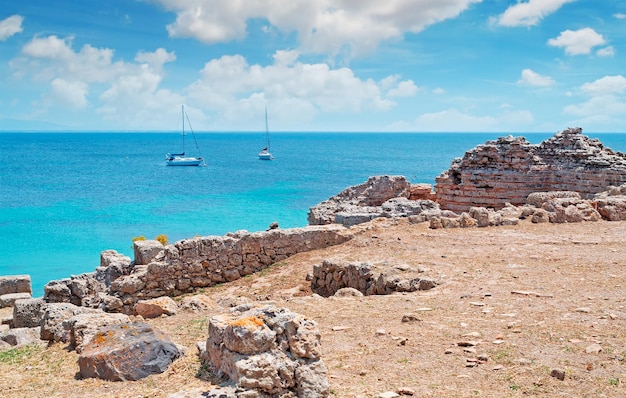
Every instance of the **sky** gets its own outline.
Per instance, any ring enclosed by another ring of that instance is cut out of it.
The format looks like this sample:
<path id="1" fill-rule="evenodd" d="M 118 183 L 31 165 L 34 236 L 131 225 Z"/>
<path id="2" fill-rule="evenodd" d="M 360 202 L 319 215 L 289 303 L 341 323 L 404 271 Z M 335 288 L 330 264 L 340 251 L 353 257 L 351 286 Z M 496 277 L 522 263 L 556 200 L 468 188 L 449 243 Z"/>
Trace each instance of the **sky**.
<path id="1" fill-rule="evenodd" d="M 184 104 L 194 131 L 264 131 L 266 107 L 271 131 L 440 132 L 557 132 L 569 127 L 582 127 L 585 132 L 626 132 L 626 2 L 620 0 L 101 0 L 0 0 L 0 130 L 121 131 L 175 131 L 180 125 L 180 108 Z"/>

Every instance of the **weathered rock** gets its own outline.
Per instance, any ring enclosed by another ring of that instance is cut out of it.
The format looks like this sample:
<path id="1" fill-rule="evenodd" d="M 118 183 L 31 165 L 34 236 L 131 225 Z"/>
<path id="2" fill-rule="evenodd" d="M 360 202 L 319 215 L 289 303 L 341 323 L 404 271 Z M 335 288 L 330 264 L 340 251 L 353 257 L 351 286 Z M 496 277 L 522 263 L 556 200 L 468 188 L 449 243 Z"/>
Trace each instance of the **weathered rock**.
<path id="1" fill-rule="evenodd" d="M 21 292 L 23 293 L 11 293 L 0 295 L 0 308 L 4 308 L 13 306 L 16 301 L 19 300 L 29 299 L 32 298 L 31 293 Z"/>
<path id="2" fill-rule="evenodd" d="M 135 309 L 136 314 L 141 316 L 145 318 L 153 318 L 158 317 L 162 315 L 174 315 L 178 312 L 178 307 L 176 303 L 172 298 L 165 296 L 157 298 L 146 300 L 141 300 L 136 304 Z"/>
<path id="3" fill-rule="evenodd" d="M 604 192 L 595 195 L 594 201 L 598 212 L 599 212 L 604 219 L 611 221 L 617 221 L 626 220 L 626 183 L 618 187 L 612 186 Z"/>
<path id="4" fill-rule="evenodd" d="M 581 199 L 581 195 L 577 192 L 567 191 L 550 191 L 548 192 L 535 192 L 528 195 L 526 202 L 528 204 L 536 207 L 541 208 L 543 204 L 553 199 L 558 198 L 566 198 Z"/>
<path id="5" fill-rule="evenodd" d="M 41 339 L 44 340 L 58 342 L 70 342 L 71 338 L 71 331 L 68 322 L 73 316 L 83 313 L 92 313 L 98 310 L 83 307 L 79 307 L 70 303 L 47 303 L 42 306 L 41 310 L 43 314 L 41 326 Z"/>
<path id="6" fill-rule="evenodd" d="M 28 328 L 41 326 L 43 316 L 42 307 L 45 303 L 43 299 L 39 298 L 32 298 L 30 299 L 24 299 L 16 301 L 13 307 L 13 327 L 18 328 L 22 328 L 24 327 Z"/>
<path id="7" fill-rule="evenodd" d="M 207 312 L 212 311 L 223 310 L 223 307 L 209 297 L 209 296 L 202 294 L 197 295 L 189 296 L 183 298 L 181 302 L 181 309 L 186 311 L 197 312 Z"/>
<path id="8" fill-rule="evenodd" d="M 176 345 L 172 343 L 168 337 L 161 332 L 144 323 L 133 323 L 129 324 L 108 326 L 100 329 L 84 347 L 82 352 L 78 359 L 81 377 L 86 378 L 94 377 L 112 381 L 139 380 L 150 375 L 164 372 L 172 362 L 179 358 L 182 354 Z"/>
<path id="9" fill-rule="evenodd" d="M 4 341 L 12 346 L 25 345 L 29 344 L 38 343 L 41 341 L 39 337 L 40 335 L 40 329 L 38 326 L 33 328 L 13 328 L 7 331 L 0 333 L 0 340 Z"/>
<path id="10" fill-rule="evenodd" d="M 410 292 L 420 290 L 429 290 L 436 286 L 437 282 L 431 279 L 421 276 L 419 270 L 414 270 L 410 268 L 384 264 L 360 263 L 340 263 L 330 260 L 324 260 L 322 263 L 314 266 L 311 281 L 311 287 L 312 291 L 324 297 L 332 296 L 342 288 L 353 288 L 365 295 L 388 294 L 395 292 Z"/>
<path id="11" fill-rule="evenodd" d="M 11 276 L 0 276 L 0 295 L 10 294 L 15 293 L 27 293 L 32 294 L 31 279 L 29 275 L 13 275 Z"/>
<path id="12" fill-rule="evenodd" d="M 457 211 L 466 211 L 471 207 L 485 207 L 498 209 L 508 202 L 518 206 L 525 203 L 529 195 L 537 192 L 560 191 L 571 191 L 579 193 L 582 198 L 588 199 L 612 185 L 619 185 L 626 182 L 626 155 L 606 148 L 597 140 L 583 136 L 581 128 L 569 128 L 535 146 L 522 137 L 502 137 L 478 146 L 452 162 L 450 169 L 442 173 L 436 180 L 435 189 L 438 202 L 442 208 Z"/>
<path id="13" fill-rule="evenodd" d="M 211 317 L 209 324 L 209 337 L 206 344 L 209 363 L 218 374 L 227 376 L 234 383 L 235 387 L 253 395 L 240 395 L 254 397 L 276 396 L 295 397 L 329 397 L 329 387 L 326 375 L 327 371 L 320 357 L 321 353 L 320 335 L 315 322 L 285 309 L 279 309 L 271 305 L 258 306 L 245 305 L 234 308 L 230 313 Z"/>
<path id="14" fill-rule="evenodd" d="M 130 318 L 126 315 L 117 313 L 111 314 L 100 311 L 75 315 L 65 322 L 70 331 L 70 345 L 75 348 L 76 352 L 80 353 L 84 347 L 102 327 L 113 325 L 127 324 L 131 322 Z"/>

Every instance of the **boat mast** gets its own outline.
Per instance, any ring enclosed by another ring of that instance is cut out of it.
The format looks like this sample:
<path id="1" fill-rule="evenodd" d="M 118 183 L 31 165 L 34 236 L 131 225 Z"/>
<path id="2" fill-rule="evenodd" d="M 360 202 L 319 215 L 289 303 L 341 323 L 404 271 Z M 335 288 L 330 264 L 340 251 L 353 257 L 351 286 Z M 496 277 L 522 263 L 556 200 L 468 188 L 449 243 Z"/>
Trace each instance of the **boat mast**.
<path id="1" fill-rule="evenodd" d="M 182 143 L 183 143 L 182 148 L 182 152 L 184 155 L 185 149 L 185 120 L 184 105 L 181 105 L 181 109 L 182 125 L 182 134 L 183 138 Z"/>
<path id="2" fill-rule="evenodd" d="M 267 106 L 265 108 L 265 115 L 266 133 L 266 141 L 268 152 L 270 149 L 270 142 L 268 125 Z"/>

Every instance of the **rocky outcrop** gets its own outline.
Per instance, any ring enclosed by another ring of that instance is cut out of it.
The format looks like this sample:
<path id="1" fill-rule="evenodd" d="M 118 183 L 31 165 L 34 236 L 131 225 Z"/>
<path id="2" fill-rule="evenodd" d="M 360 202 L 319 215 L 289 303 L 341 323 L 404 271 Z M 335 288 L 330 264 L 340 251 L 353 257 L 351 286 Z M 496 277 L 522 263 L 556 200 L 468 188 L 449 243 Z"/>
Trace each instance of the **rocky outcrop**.
<path id="1" fill-rule="evenodd" d="M 366 262 L 354 263 L 342 263 L 330 260 L 324 260 L 321 264 L 315 265 L 311 279 L 311 287 L 312 291 L 324 297 L 328 297 L 345 288 L 353 288 L 365 295 L 383 295 L 395 292 L 411 292 L 419 290 L 428 290 L 434 288 L 438 283 L 434 279 L 426 277 L 421 273 L 425 272 L 418 267 L 414 268 L 406 264 L 400 264 L 392 265 L 384 263 L 374 264 Z"/>
<path id="2" fill-rule="evenodd" d="M 379 217 L 407 217 L 438 209 L 438 205 L 432 201 L 427 199 L 431 197 L 430 185 L 424 184 L 413 186 L 408 182 L 404 176 L 375 176 L 368 179 L 365 183 L 348 188 L 336 195 L 310 209 L 308 219 L 309 225 L 318 225 L 335 223 L 350 226 L 366 222 Z"/>
<path id="3" fill-rule="evenodd" d="M 605 190 L 612 185 L 620 185 L 626 182 L 626 155 L 604 147 L 601 142 L 583 135 L 581 128 L 569 128 L 535 146 L 522 137 L 502 137 L 479 146 L 465 153 L 464 157 L 455 159 L 449 169 L 436 178 L 435 190 L 437 201 L 442 208 L 460 212 L 467 211 L 471 207 L 502 208 L 507 202 L 517 206 L 524 204 L 529 194 L 536 192 L 559 191 L 573 191 L 579 193 L 583 199 L 590 199 L 595 194 Z"/>
<path id="4" fill-rule="evenodd" d="M 215 388 L 197 395 L 213 397 L 296 397 L 319 398 L 328 397 L 330 393 L 326 368 L 321 357 L 322 350 L 319 330 L 315 322 L 301 315 L 270 305 L 243 305 L 232 309 L 230 313 L 213 316 L 209 322 L 209 335 L 204 356 L 207 364 L 216 374 L 228 377 L 231 386 L 224 388 Z"/>
<path id="5" fill-rule="evenodd" d="M 117 325 L 101 328 L 84 347 L 78 361 L 81 378 L 98 378 L 113 381 L 138 380 L 153 374 L 163 373 L 173 361 L 181 357 L 182 353 L 176 345 L 170 341 L 168 337 L 158 330 L 145 323 L 130 323 L 132 324 Z"/>

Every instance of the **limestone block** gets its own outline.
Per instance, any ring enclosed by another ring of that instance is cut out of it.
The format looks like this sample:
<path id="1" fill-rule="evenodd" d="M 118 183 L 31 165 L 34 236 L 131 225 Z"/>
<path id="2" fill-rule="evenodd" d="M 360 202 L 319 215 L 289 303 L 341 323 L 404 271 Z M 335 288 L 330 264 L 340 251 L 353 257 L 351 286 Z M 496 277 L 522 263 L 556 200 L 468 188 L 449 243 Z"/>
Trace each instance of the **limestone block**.
<path id="1" fill-rule="evenodd" d="M 14 305 L 14 303 L 18 300 L 28 299 L 32 298 L 30 293 L 23 292 L 21 293 L 11 293 L 0 295 L 0 308 L 10 307 Z"/>
<path id="2" fill-rule="evenodd" d="M 107 326 L 132 323 L 127 315 L 116 313 L 107 313 L 99 311 L 99 312 L 82 313 L 74 316 L 67 321 L 70 331 L 70 343 L 75 349 L 77 353 L 81 353 L 85 344 L 87 344 L 96 334 L 100 328 Z"/>
<path id="3" fill-rule="evenodd" d="M 39 298 L 32 298 L 28 299 L 17 300 L 14 304 L 13 309 L 13 327 L 18 328 L 22 328 L 24 327 L 28 328 L 41 326 L 42 319 L 43 319 L 42 307 L 45 303 L 43 299 Z"/>
<path id="4" fill-rule="evenodd" d="M 15 293 L 27 293 L 32 294 L 31 280 L 30 275 L 15 275 L 11 276 L 0 276 L 0 295 Z"/>
<path id="5" fill-rule="evenodd" d="M 158 254 L 164 251 L 164 247 L 159 241 L 153 240 L 138 240 L 133 243 L 134 253 L 134 261 L 136 265 L 144 265 L 148 264 L 154 260 Z"/>

